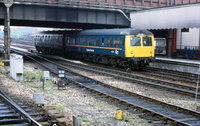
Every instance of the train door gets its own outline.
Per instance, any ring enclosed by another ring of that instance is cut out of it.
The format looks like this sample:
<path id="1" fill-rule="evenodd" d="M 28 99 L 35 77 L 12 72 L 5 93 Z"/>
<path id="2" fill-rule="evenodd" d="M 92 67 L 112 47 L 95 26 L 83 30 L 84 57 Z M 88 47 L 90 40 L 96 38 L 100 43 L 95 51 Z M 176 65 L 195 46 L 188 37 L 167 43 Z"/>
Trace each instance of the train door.
<path id="1" fill-rule="evenodd" d="M 78 37 L 80 36 L 76 37 L 76 45 L 79 45 L 77 46 L 78 48 L 78 52 L 82 51 L 81 50 L 80 43 L 80 37 Z"/>
<path id="2" fill-rule="evenodd" d="M 105 37 L 104 36 L 100 36 L 100 45 L 98 46 L 102 47 L 105 47 Z M 104 48 L 100 48 L 99 52 L 100 50 L 100 54 L 101 54 L 105 55 L 106 53 Z"/>
<path id="3" fill-rule="evenodd" d="M 62 49 L 65 50 L 66 50 L 66 46 L 65 37 L 68 35 L 62 35 Z"/>

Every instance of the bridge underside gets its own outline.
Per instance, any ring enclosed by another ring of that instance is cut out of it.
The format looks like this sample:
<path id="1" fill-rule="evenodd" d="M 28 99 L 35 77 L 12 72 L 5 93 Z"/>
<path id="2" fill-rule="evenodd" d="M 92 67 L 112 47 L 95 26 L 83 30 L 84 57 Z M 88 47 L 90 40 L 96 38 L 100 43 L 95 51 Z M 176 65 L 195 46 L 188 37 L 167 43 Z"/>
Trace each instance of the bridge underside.
<path id="1" fill-rule="evenodd" d="M 25 5 L 19 5 L 13 4 L 10 9 L 10 20 L 11 26 L 25 26 L 40 27 L 44 27 L 65 28 L 75 28 L 84 29 L 105 28 L 115 28 L 130 27 L 130 22 L 124 16 L 121 12 L 113 11 L 100 10 L 88 9 L 78 9 L 54 6 L 51 7 L 47 6 Z M 6 10 L 5 6 L 4 4 L 0 4 L 0 25 L 4 25 L 4 17 Z"/>

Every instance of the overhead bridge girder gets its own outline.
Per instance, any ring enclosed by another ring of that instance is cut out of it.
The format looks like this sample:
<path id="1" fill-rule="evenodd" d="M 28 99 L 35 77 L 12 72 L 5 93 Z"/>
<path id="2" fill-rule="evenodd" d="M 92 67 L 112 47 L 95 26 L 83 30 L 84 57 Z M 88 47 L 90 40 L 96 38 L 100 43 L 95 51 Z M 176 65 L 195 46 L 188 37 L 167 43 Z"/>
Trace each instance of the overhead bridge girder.
<path id="1" fill-rule="evenodd" d="M 83 29 L 100 28 L 128 27 L 130 26 L 130 22 L 121 12 L 115 11 L 102 10 L 86 9 L 75 8 L 63 7 L 58 7 L 54 6 L 52 7 L 48 6 L 28 5 L 13 4 L 10 9 L 10 15 L 11 25 L 20 26 L 24 26 L 45 27 L 49 27 L 70 28 L 79 28 Z M 3 21 L 5 12 L 5 8 L 4 4 L 0 4 L 0 25 L 3 25 Z"/>

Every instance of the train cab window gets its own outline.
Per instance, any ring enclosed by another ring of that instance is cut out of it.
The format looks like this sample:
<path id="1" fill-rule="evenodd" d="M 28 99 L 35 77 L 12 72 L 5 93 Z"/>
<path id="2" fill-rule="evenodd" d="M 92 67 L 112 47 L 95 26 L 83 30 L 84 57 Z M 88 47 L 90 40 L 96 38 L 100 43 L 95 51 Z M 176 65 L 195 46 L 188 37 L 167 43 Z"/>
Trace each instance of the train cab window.
<path id="1" fill-rule="evenodd" d="M 111 47 L 112 37 L 106 37 L 106 47 Z"/>
<path id="2" fill-rule="evenodd" d="M 104 38 L 102 38 L 102 46 L 104 46 Z"/>
<path id="3" fill-rule="evenodd" d="M 152 41 L 151 37 L 143 37 L 143 46 L 152 46 Z"/>
<path id="4" fill-rule="evenodd" d="M 88 44 L 89 46 L 93 46 L 93 37 L 88 37 Z"/>
<path id="5" fill-rule="evenodd" d="M 82 37 L 82 45 L 86 45 L 86 37 Z"/>
<path id="6" fill-rule="evenodd" d="M 117 48 L 119 47 L 120 37 L 114 37 L 114 47 L 118 47 Z"/>
<path id="7" fill-rule="evenodd" d="M 130 42 L 131 46 L 141 46 L 141 38 L 139 37 L 130 37 Z"/>
<path id="8" fill-rule="evenodd" d="M 95 37 L 95 41 L 94 46 L 99 46 L 99 37 Z"/>

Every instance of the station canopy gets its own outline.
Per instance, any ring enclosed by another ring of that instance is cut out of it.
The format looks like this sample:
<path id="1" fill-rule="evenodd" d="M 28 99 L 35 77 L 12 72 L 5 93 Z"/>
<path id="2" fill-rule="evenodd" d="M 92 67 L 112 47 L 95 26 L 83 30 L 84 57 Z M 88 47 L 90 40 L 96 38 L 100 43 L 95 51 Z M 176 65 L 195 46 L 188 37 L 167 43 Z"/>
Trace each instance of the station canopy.
<path id="1" fill-rule="evenodd" d="M 196 4 L 193 4 L 181 5 L 165 7 L 156 8 L 145 10 L 138 11 L 134 11 L 130 13 L 131 23 L 131 27 L 138 28 L 153 30 L 170 29 L 172 29 L 177 28 L 175 29 L 182 28 L 200 28 L 200 3 Z"/>

